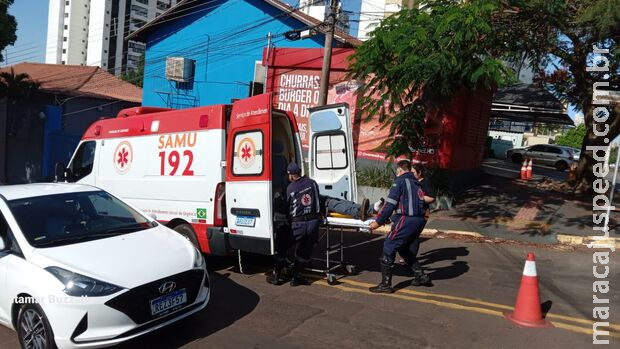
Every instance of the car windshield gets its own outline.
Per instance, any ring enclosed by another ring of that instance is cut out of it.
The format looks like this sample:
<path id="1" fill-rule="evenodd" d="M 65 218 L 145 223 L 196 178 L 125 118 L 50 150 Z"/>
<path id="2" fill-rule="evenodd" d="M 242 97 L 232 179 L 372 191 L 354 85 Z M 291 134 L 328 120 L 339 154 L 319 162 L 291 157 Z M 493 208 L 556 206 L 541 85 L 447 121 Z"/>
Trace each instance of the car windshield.
<path id="1" fill-rule="evenodd" d="M 104 191 L 90 191 L 32 197 L 8 201 L 10 208 L 25 237 L 32 246 L 39 248 L 65 245 L 134 232 L 152 227 L 156 224 L 150 221 L 127 205 Z"/>

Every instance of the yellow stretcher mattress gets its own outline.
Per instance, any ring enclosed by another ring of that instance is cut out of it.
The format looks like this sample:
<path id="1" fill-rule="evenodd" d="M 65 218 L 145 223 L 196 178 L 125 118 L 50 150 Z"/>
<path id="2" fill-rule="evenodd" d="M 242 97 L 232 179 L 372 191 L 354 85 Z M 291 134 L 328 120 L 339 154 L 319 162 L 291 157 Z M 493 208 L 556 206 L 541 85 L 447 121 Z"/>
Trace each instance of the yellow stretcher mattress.
<path id="1" fill-rule="evenodd" d="M 326 219 L 328 225 L 333 226 L 345 227 L 358 228 L 363 231 L 370 231 L 369 225 L 375 218 L 364 221 L 357 219 L 349 218 L 345 218 L 350 216 L 338 214 L 338 216 L 334 216 L 334 214 L 330 214 L 330 216 Z"/>

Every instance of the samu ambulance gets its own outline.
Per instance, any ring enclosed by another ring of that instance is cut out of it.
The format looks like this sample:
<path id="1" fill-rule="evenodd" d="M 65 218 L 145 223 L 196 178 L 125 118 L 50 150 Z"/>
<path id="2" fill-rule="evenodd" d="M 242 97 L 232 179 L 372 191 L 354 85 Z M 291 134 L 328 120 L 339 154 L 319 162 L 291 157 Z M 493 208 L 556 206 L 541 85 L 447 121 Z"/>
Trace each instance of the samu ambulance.
<path id="1" fill-rule="evenodd" d="M 224 255 L 236 250 L 265 254 L 274 254 L 273 205 L 275 193 L 287 189 L 286 165 L 291 162 L 303 164 L 301 144 L 294 114 L 273 108 L 273 94 L 263 94 L 236 101 L 230 105 L 217 105 L 178 110 L 160 108 L 138 107 L 121 110 L 116 117 L 95 122 L 85 132 L 64 174 L 65 180 L 97 186 L 123 199 L 183 235 L 206 253 Z M 310 109 L 309 176 L 317 180 L 321 194 L 356 201 L 356 188 L 351 123 L 348 105 L 339 104 Z"/>

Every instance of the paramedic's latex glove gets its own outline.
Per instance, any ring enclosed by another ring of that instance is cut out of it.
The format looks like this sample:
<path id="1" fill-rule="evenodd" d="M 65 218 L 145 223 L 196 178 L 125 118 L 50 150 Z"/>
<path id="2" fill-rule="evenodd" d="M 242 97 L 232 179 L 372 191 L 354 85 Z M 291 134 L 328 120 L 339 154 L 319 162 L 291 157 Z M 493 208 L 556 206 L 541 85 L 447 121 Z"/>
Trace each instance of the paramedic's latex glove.
<path id="1" fill-rule="evenodd" d="M 376 221 L 372 221 L 369 225 L 369 228 L 372 230 L 378 229 L 379 225 Z"/>

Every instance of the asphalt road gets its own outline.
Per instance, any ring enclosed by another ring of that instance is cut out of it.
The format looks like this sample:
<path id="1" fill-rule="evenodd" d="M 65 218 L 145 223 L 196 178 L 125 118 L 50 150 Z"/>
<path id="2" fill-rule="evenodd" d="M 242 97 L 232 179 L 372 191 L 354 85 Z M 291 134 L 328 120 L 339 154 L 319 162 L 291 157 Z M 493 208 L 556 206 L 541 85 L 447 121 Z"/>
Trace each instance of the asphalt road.
<path id="1" fill-rule="evenodd" d="M 399 289 L 394 295 L 374 295 L 366 289 L 380 279 L 378 261 L 383 237 L 347 232 L 347 244 L 356 246 L 346 250 L 351 262 L 358 266 L 360 275 L 341 277 L 339 285 L 329 286 L 317 273 L 315 282 L 310 286 L 292 288 L 288 284 L 277 287 L 264 283 L 269 259 L 243 255 L 244 274 L 240 273 L 235 259 L 209 259 L 212 270 L 212 300 L 204 311 L 169 327 L 118 347 L 116 349 L 143 348 L 327 348 L 586 348 L 592 346 L 591 324 L 592 320 L 592 250 L 567 250 L 449 239 L 432 239 L 422 243 L 421 258 L 434 281 L 432 287 L 414 287 L 409 285 L 410 276 L 401 266 L 395 269 L 394 283 Z M 503 318 L 503 312 L 510 311 L 516 299 L 526 252 L 536 253 L 541 302 L 555 328 L 520 328 Z M 610 322 L 615 323 L 609 348 L 620 345 L 620 292 L 616 289 L 620 283 L 620 253 L 610 255 Z M 15 334 L 5 329 L 0 329 L 0 348 L 16 348 Z"/>
<path id="2" fill-rule="evenodd" d="M 487 173 L 509 178 L 518 178 L 520 172 L 521 164 L 516 164 L 509 160 L 503 159 L 497 159 L 492 158 L 484 160 L 483 164 L 483 170 Z M 567 171 L 561 172 L 556 170 L 552 167 L 538 165 L 534 164 L 533 169 L 533 175 L 535 179 L 545 177 L 557 180 L 565 180 L 567 175 Z M 609 174 L 605 178 L 609 181 L 613 180 L 614 169 L 610 168 Z M 620 172 L 616 181 L 616 190 L 620 190 Z"/>

